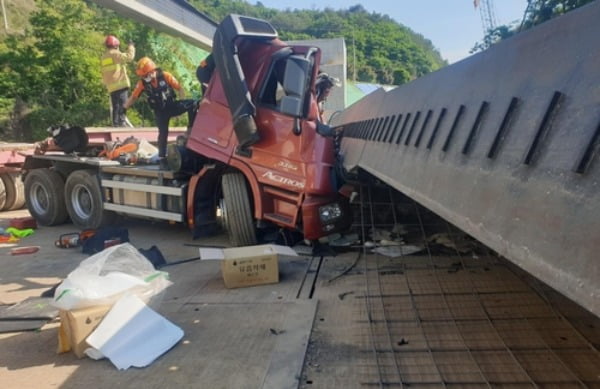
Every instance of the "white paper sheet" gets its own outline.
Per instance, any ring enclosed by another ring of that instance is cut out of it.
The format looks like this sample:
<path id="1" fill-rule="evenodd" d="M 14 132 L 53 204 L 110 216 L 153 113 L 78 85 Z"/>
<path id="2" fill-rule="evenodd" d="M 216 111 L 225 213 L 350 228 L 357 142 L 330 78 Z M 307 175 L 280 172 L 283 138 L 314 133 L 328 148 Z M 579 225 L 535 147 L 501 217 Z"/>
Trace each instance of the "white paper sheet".
<path id="1" fill-rule="evenodd" d="M 184 331 L 144 304 L 142 300 L 132 295 L 127 295 L 117 301 L 99 325 L 85 341 L 95 350 L 86 350 L 86 354 L 93 358 L 98 356 L 98 352 L 110 359 L 113 364 L 120 370 L 129 368 L 130 366 L 145 367 L 171 348 L 183 337 Z"/>
<path id="2" fill-rule="evenodd" d="M 224 253 L 223 249 L 217 248 L 200 248 L 199 251 L 201 260 L 223 260 L 224 258 Z"/>
<path id="3" fill-rule="evenodd" d="M 260 254 L 276 254 L 290 256 L 298 256 L 298 254 L 291 248 L 287 246 L 269 244 L 267 245 L 260 245 L 237 248 L 227 248 L 223 249 L 219 248 L 200 248 L 199 253 L 201 260 L 223 260 L 227 257 L 231 256 L 231 252 L 238 253 L 233 256 L 240 257 L 239 250 L 255 250 L 251 252 L 255 255 L 259 253 L 257 250 L 262 250 Z"/>

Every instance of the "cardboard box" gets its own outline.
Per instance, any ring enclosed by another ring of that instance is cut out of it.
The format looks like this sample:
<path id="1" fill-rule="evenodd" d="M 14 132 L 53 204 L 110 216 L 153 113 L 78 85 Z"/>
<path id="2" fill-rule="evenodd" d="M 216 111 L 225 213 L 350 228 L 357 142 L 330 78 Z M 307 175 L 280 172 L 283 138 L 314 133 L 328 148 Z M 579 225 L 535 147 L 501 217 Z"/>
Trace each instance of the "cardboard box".
<path id="1" fill-rule="evenodd" d="M 85 357 L 84 350 L 89 347 L 85 340 L 99 324 L 111 307 L 107 305 L 90 307 L 67 311 L 61 310 L 59 313 L 61 324 L 59 330 L 59 343 L 57 352 L 60 353 L 72 350 L 78 358 Z"/>
<path id="2" fill-rule="evenodd" d="M 280 256 L 298 256 L 290 247 L 274 245 L 258 245 L 245 247 L 221 249 L 205 248 L 200 248 L 200 256 L 202 260 L 217 260 L 221 261 L 221 270 L 224 283 L 227 288 L 236 288 L 275 283 L 279 283 L 279 271 L 278 262 Z"/>

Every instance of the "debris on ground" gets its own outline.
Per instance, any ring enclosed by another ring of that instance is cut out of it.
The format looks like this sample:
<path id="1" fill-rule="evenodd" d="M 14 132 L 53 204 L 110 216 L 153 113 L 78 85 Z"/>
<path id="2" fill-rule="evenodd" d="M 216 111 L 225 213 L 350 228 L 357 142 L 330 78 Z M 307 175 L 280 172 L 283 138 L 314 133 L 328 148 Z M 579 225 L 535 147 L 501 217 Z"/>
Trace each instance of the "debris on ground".
<path id="1" fill-rule="evenodd" d="M 329 238 L 329 245 L 335 247 L 348 247 L 356 244 L 360 242 L 359 237 L 357 233 L 352 233 L 350 234 L 337 234 L 334 236 Z"/>
<path id="2" fill-rule="evenodd" d="M 65 233 L 60 235 L 58 240 L 55 241 L 55 246 L 61 248 L 73 248 L 81 246 L 85 240 L 91 237 L 96 234 L 96 230 L 88 229 L 81 232 L 77 232 Z"/>
<path id="3" fill-rule="evenodd" d="M 57 308 L 67 310 L 100 305 L 109 305 L 115 303 L 125 292 L 135 294 L 147 301 L 154 296 L 159 294 L 172 283 L 168 280 L 168 273 L 157 271 L 151 263 L 134 247 L 127 242 L 119 245 L 110 247 L 82 261 L 77 268 L 70 273 L 56 289 L 53 304 Z"/>
<path id="4" fill-rule="evenodd" d="M 441 246 L 445 248 L 453 250 L 453 252 L 457 252 L 463 254 L 468 253 L 474 251 L 477 245 L 476 241 L 469 236 L 463 233 L 450 234 L 448 233 L 437 233 L 427 237 L 428 244 Z"/>
<path id="5" fill-rule="evenodd" d="M 92 236 L 90 236 L 82 242 L 82 252 L 88 254 L 95 254 L 101 252 L 109 247 L 129 242 L 129 234 L 127 229 L 122 227 L 102 227 L 95 232 Z"/>
<path id="6" fill-rule="evenodd" d="M 94 359 L 109 358 L 118 369 L 126 369 L 131 366 L 140 367 L 146 366 L 175 345 L 183 336 L 183 331 L 147 305 L 157 305 L 165 288 L 171 285 L 167 273 L 157 270 L 151 261 L 129 243 L 122 243 L 108 248 L 82 261 L 55 290 L 51 303 L 56 308 L 60 309 L 61 326 L 59 330 L 58 344 L 58 353 L 72 351 L 80 358 L 86 355 Z M 162 261 L 166 262 L 157 247 L 153 246 L 147 252 L 160 254 Z"/>
<path id="7" fill-rule="evenodd" d="M 424 247 L 417 246 L 411 245 L 398 245 L 394 246 L 382 246 L 376 247 L 371 251 L 388 257 L 394 258 L 413 254 L 424 251 Z"/>
<path id="8" fill-rule="evenodd" d="M 10 219 L 9 223 L 9 227 L 11 227 L 19 229 L 25 229 L 29 228 L 31 229 L 35 229 L 37 228 L 37 224 L 36 219 L 30 216 L 26 216 L 28 217 L 21 217 Z"/>
<path id="9" fill-rule="evenodd" d="M 32 228 L 19 229 L 14 227 L 9 227 L 3 230 L 5 231 L 5 232 L 17 238 L 21 239 L 34 234 L 35 230 Z"/>
<path id="10" fill-rule="evenodd" d="M 308 245 L 303 242 L 300 242 L 292 247 L 292 248 L 298 255 L 305 256 L 311 256 L 312 254 L 312 247 Z"/>
<path id="11" fill-rule="evenodd" d="M 132 367 L 143 367 L 147 366 L 170 349 L 182 339 L 184 334 L 183 330 L 149 307 L 139 298 L 133 295 L 126 295 L 117 301 L 95 329 L 85 340 L 90 347 L 84 353 L 92 359 L 108 358 L 120 371 Z"/>
<path id="12" fill-rule="evenodd" d="M 14 332 L 32 330 L 36 330 L 40 328 L 49 321 L 52 320 L 58 316 L 58 310 L 50 304 L 53 298 L 43 297 L 30 297 L 16 304 L 5 306 L 0 306 L 0 333 L 9 332 Z"/>
<path id="13" fill-rule="evenodd" d="M 37 252 L 41 249 L 40 248 L 39 246 L 24 246 L 20 247 L 17 247 L 10 250 L 11 255 L 19 255 L 32 254 Z"/>

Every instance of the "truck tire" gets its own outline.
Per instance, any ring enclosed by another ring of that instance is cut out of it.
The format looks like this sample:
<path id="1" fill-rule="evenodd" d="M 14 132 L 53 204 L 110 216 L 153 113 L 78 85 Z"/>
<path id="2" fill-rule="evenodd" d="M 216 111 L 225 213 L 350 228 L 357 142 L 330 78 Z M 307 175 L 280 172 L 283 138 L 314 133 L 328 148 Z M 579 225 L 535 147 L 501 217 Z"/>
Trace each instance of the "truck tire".
<path id="1" fill-rule="evenodd" d="M 228 232 L 231 245 L 235 247 L 253 245 L 257 243 L 256 232 L 252 215 L 247 187 L 244 176 L 240 173 L 229 173 L 222 176 L 222 189 L 223 193 L 222 210 L 225 226 Z"/>
<path id="2" fill-rule="evenodd" d="M 26 176 L 24 185 L 25 189 L 25 198 L 28 210 L 39 224 L 49 226 L 60 224 L 66 221 L 68 215 L 65 207 L 64 196 L 64 181 L 61 175 L 52 170 L 44 168 L 30 171 Z"/>
<path id="3" fill-rule="evenodd" d="M 104 211 L 102 194 L 100 186 L 94 170 L 76 170 L 69 175 L 66 181 L 64 191 L 64 195 L 67 211 L 74 225 L 82 229 L 96 229 L 113 221 L 114 213 L 109 211 Z"/>
<path id="4" fill-rule="evenodd" d="M 19 173 L 5 173 L 1 175 L 0 174 L 0 178 L 3 182 L 5 188 L 6 194 L 5 204 L 3 210 L 7 211 L 19 209 L 23 207 L 25 203 L 25 195 L 24 186 L 21 177 Z"/>

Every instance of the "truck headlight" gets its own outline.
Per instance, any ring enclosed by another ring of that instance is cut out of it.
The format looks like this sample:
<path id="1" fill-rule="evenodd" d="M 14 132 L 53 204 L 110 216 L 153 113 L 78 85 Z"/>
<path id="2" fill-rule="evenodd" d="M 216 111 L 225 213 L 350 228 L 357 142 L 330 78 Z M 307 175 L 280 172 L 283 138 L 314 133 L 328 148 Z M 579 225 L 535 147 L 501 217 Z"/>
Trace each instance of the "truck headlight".
<path id="1" fill-rule="evenodd" d="M 342 209 L 338 203 L 333 203 L 319 207 L 319 216 L 322 223 L 329 223 L 341 217 L 342 215 Z"/>

